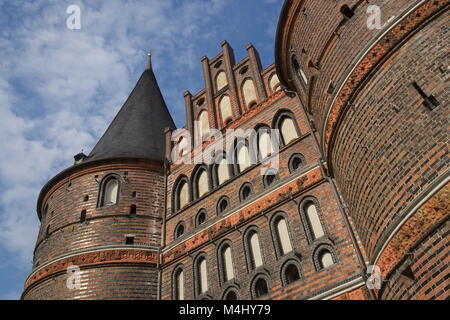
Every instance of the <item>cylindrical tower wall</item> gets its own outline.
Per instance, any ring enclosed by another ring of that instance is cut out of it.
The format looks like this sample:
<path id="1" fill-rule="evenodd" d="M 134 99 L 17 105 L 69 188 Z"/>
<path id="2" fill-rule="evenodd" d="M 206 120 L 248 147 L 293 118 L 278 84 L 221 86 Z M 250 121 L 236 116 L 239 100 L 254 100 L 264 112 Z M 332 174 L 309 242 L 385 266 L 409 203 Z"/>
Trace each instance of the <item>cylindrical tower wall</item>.
<path id="1" fill-rule="evenodd" d="M 35 250 L 33 269 L 26 283 L 23 299 L 128 299 L 156 299 L 157 270 L 157 252 L 161 239 L 161 227 L 164 210 L 164 174 L 160 164 L 147 161 L 131 160 L 107 161 L 92 164 L 88 163 L 70 168 L 54 178 L 44 187 L 38 202 L 41 219 L 41 226 Z M 67 279 L 74 276 L 68 268 L 74 266 L 80 268 L 79 276 L 81 287 L 77 288 L 67 283 Z M 112 179 L 117 181 L 117 199 L 107 203 L 108 182 Z"/>

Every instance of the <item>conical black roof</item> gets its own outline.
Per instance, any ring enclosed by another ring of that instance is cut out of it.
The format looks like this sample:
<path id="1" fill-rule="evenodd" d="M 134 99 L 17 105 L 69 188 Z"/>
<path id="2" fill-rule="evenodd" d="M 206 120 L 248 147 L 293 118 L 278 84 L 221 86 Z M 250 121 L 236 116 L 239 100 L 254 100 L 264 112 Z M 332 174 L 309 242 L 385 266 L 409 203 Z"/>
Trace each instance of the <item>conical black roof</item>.
<path id="1" fill-rule="evenodd" d="M 175 125 L 165 103 L 150 64 L 143 73 L 137 83 L 127 100 L 110 125 L 89 155 L 87 161 L 100 160 L 118 158 L 137 158 L 163 161 L 165 156 L 165 135 L 164 131 L 168 127 L 175 130 Z"/>

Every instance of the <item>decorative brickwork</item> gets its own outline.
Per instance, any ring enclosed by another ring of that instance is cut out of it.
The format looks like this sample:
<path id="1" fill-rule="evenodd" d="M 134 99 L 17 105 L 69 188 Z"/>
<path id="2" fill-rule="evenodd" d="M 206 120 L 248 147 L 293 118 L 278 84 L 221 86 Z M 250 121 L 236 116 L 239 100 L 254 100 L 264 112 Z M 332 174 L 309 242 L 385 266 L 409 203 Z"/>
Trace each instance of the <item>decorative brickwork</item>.
<path id="1" fill-rule="evenodd" d="M 42 224 L 35 248 L 33 269 L 25 285 L 23 299 L 321 299 L 347 300 L 382 299 L 448 299 L 447 271 L 450 261 L 448 251 L 449 139 L 448 36 L 449 0 L 344 1 L 314 0 L 287 0 L 282 9 L 276 43 L 276 63 L 263 69 L 256 50 L 250 43 L 246 48 L 249 55 L 236 63 L 232 47 L 224 40 L 218 56 L 201 58 L 206 87 L 195 94 L 185 91 L 186 123 L 184 130 L 175 130 L 150 66 L 145 70 L 132 94 L 91 155 L 78 155 L 76 164 L 57 175 L 46 184 L 39 195 L 37 210 Z M 373 264 L 381 268 L 382 287 L 371 291 L 366 286 L 368 266 Z M 230 128 L 252 133 L 245 137 L 236 137 L 215 149 L 220 138 L 207 136 L 212 129 L 224 137 Z M 381 28 L 368 28 L 367 23 L 369 5 L 378 5 L 382 14 Z M 212 159 L 238 159 L 243 145 L 253 163 L 208 163 Z M 68 266 L 78 266 L 81 288 L 69 289 Z M 280 137 L 280 149 L 262 152 L 268 134 Z M 172 153 L 184 160 L 206 153 L 201 162 L 177 162 Z M 127 121 L 126 112 L 142 127 L 137 134 Z M 149 122 L 148 111 L 161 121 L 155 128 Z M 126 132 L 127 142 L 115 146 L 115 141 L 125 137 L 120 132 Z"/>
<path id="2" fill-rule="evenodd" d="M 413 249 L 425 246 L 421 241 L 432 234 L 449 216 L 448 207 L 434 198 L 418 211 L 416 205 L 428 198 L 447 183 L 450 170 L 448 122 L 450 98 L 448 83 L 449 72 L 447 67 L 449 0 L 395 1 L 346 1 L 352 12 L 352 17 L 344 17 L 339 9 L 343 2 L 327 6 L 328 1 L 299 1 L 286 1 L 278 29 L 276 63 L 278 73 L 283 84 L 296 91 L 319 132 L 321 147 L 330 172 L 345 203 L 370 264 L 378 264 L 384 277 L 390 277 L 390 288 L 396 287 L 400 278 L 387 276 L 398 271 Z M 375 5 L 380 9 L 382 23 L 381 28 L 369 28 L 367 24 L 370 14 L 369 6 Z M 376 292 L 385 298 L 424 298 L 420 290 L 405 292 L 399 289 L 392 294 Z M 441 269 L 429 273 L 425 269 L 421 279 L 442 278 Z M 435 242 L 437 259 L 445 262 L 444 253 L 438 249 L 447 244 Z M 425 297 L 444 296 L 434 288 Z M 301 80 L 301 72 L 309 79 L 307 85 Z M 293 53 L 297 64 L 291 64 Z"/>
<path id="3" fill-rule="evenodd" d="M 120 276 L 129 277 L 126 266 L 130 266 L 130 270 L 142 269 L 145 274 L 156 273 L 157 251 L 161 241 L 161 228 L 164 209 L 164 180 L 161 168 L 152 162 L 137 160 L 111 161 L 84 165 L 65 177 L 60 175 L 60 180 L 53 179 L 39 205 L 47 210 L 42 209 L 41 226 L 34 254 L 33 270 L 25 285 L 24 299 L 38 299 L 42 293 L 45 298 L 76 298 L 83 293 L 70 289 L 63 283 L 59 283 L 67 278 L 66 270 L 71 265 L 79 266 L 88 279 L 82 279 L 87 283 L 95 280 L 97 272 L 118 266 L 121 271 L 109 282 L 121 281 Z M 118 199 L 116 204 L 101 206 L 99 200 L 103 178 L 113 175 L 119 182 Z M 154 290 L 153 297 L 156 298 L 156 277 L 150 281 L 143 275 L 142 284 L 134 283 L 145 290 L 145 283 Z M 49 290 L 53 281 L 59 288 L 58 296 L 41 290 Z M 129 249 L 123 249 L 126 244 L 126 235 L 132 235 L 134 243 Z M 86 211 L 85 220 L 80 220 L 81 211 Z M 121 298 L 120 292 L 115 292 L 111 298 Z M 107 293 L 99 293 L 98 298 L 105 294 L 106 299 Z M 131 215 L 133 205 L 136 213 Z M 150 299 L 151 295 L 140 297 Z M 93 292 L 91 297 L 95 298 Z"/>
<path id="4" fill-rule="evenodd" d="M 61 272 L 66 272 L 68 267 L 73 266 L 78 266 L 82 268 L 95 267 L 93 266 L 112 264 L 120 262 L 121 263 L 134 264 L 147 264 L 151 267 L 155 267 L 157 263 L 157 253 L 144 250 L 134 249 L 133 250 L 118 249 L 114 250 L 105 250 L 76 255 L 65 258 L 49 264 L 36 270 L 31 274 L 24 286 L 29 287 L 36 282 Z"/>

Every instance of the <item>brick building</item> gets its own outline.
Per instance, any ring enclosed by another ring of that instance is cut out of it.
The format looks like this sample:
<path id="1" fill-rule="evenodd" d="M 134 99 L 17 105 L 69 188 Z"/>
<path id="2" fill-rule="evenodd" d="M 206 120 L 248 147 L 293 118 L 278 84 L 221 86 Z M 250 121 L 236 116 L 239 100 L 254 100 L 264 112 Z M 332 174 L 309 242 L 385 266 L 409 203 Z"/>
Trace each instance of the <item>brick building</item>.
<path id="1" fill-rule="evenodd" d="M 37 210 L 41 225 L 34 255 L 33 270 L 26 282 L 22 299 L 424 299 L 444 299 L 448 297 L 448 267 L 449 165 L 449 90 L 448 86 L 449 0 L 347 0 L 287 0 L 281 11 L 275 47 L 276 63 L 263 70 L 256 48 L 247 45 L 248 56 L 236 63 L 231 46 L 225 40 L 221 44 L 222 51 L 214 58 L 202 57 L 205 88 L 196 94 L 185 92 L 186 126 L 176 129 L 158 87 L 150 62 L 126 102 L 89 156 L 77 154 L 74 165 L 52 178 L 43 188 L 38 199 Z"/>

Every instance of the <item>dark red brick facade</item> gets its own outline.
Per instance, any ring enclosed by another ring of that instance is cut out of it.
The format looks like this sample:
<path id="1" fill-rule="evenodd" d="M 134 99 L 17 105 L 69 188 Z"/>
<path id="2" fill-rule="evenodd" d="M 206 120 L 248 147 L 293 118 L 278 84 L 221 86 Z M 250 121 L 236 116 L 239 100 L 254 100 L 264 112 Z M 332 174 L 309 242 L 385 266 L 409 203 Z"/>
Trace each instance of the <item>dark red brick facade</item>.
<path id="1" fill-rule="evenodd" d="M 335 5 L 320 1 L 288 1 L 283 9 L 284 19 L 280 22 L 277 47 L 277 65 L 280 78 L 284 84 L 297 92 L 318 130 L 321 147 L 329 171 L 338 188 L 362 242 L 370 264 L 380 267 L 383 280 L 382 290 L 375 290 L 379 299 L 442 299 L 448 297 L 448 284 L 444 284 L 448 266 L 448 242 L 444 236 L 448 231 L 448 198 L 435 207 L 437 197 L 448 189 L 450 157 L 448 148 L 449 136 L 449 118 L 448 55 L 449 1 L 336 1 Z M 377 5 L 382 15 L 382 30 L 367 28 L 369 6 Z M 346 18 L 342 8 L 347 4 L 353 15 Z M 302 80 L 300 68 L 309 80 L 307 84 Z M 296 57 L 299 65 L 294 66 L 292 55 Z M 403 281 L 405 277 L 398 274 L 408 274 L 408 281 Z"/>

